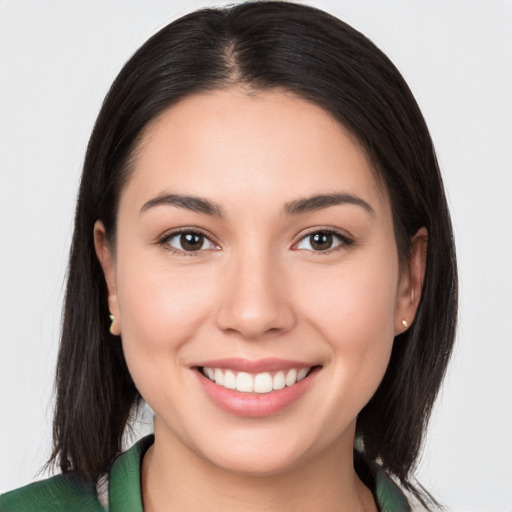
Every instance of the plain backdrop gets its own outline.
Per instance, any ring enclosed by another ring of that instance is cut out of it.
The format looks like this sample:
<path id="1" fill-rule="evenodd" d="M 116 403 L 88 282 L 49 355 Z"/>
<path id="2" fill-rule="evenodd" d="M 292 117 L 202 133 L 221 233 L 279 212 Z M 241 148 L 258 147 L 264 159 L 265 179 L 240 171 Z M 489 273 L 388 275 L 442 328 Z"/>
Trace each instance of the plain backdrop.
<path id="1" fill-rule="evenodd" d="M 370 37 L 397 64 L 413 91 L 427 121 L 437 149 L 453 217 L 460 269 L 461 295 L 459 331 L 455 353 L 434 414 L 418 474 L 421 482 L 453 511 L 512 511 L 512 328 L 512 2 L 508 0 L 335 0 L 305 2 L 330 11 Z M 201 6 L 219 3 L 201 1 L 143 0 L 104 1 L 0 0 L 0 492 L 31 482 L 49 455 L 51 437 L 52 383 L 58 343 L 61 304 L 76 192 L 87 140 L 104 95 L 121 66 L 150 35 L 176 17 Z"/>

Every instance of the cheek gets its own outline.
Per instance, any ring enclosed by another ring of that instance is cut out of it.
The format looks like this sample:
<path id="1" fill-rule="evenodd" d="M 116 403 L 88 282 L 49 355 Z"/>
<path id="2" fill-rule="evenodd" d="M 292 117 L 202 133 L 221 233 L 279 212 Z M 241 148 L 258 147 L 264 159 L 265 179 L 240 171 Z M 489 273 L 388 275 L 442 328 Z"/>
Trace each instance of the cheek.
<path id="1" fill-rule="evenodd" d="M 165 256 L 160 258 L 142 251 L 138 256 L 137 251 L 132 251 L 129 258 L 118 262 L 118 281 L 117 285 L 119 300 L 121 333 L 126 359 L 133 377 L 137 382 L 137 376 L 144 372 L 143 380 L 155 377 L 160 369 L 164 375 L 169 373 L 168 365 L 180 363 L 180 348 L 193 338 L 198 329 L 204 322 L 215 294 L 212 280 L 205 275 L 206 266 L 202 269 L 198 266 L 171 267 L 166 261 Z"/>
<path id="2" fill-rule="evenodd" d="M 186 349 L 197 334 L 198 329 L 205 323 L 214 294 L 214 287 L 202 272 L 185 269 L 180 270 L 159 267 L 153 260 L 151 265 L 140 264 L 135 258 L 130 258 L 129 263 L 120 268 L 119 275 L 125 277 L 118 284 L 122 344 L 125 357 L 130 373 L 138 390 L 146 401 L 155 411 L 166 410 L 173 416 L 178 416 L 180 404 L 186 399 L 187 388 L 184 384 L 185 375 L 181 370 Z M 182 390 L 177 395 L 174 390 Z M 169 395 L 175 398 L 169 401 Z"/>
<path id="3" fill-rule="evenodd" d="M 394 319 L 398 273 L 398 263 L 394 263 L 393 259 L 381 259 L 344 268 L 330 269 L 322 274 L 317 273 L 314 280 L 301 283 L 296 292 L 299 301 L 304 307 L 302 316 L 308 319 L 311 329 L 319 333 L 330 354 L 334 374 L 333 381 L 339 383 L 340 394 L 347 392 L 347 399 L 354 402 L 354 409 L 358 412 L 372 396 L 379 384 L 387 368 L 394 339 Z"/>
<path id="4" fill-rule="evenodd" d="M 370 340 L 394 336 L 394 316 L 396 300 L 398 272 L 398 265 L 393 263 L 385 264 L 381 261 L 365 263 L 348 267 L 328 268 L 321 272 L 316 273 L 314 279 L 305 278 L 299 282 L 295 293 L 298 298 L 297 303 L 304 305 L 304 310 L 312 320 L 316 322 L 318 327 L 332 334 L 331 338 L 348 338 L 344 333 L 358 333 L 362 336 L 367 335 Z M 353 344 L 357 343 L 358 336 L 353 339 Z"/>

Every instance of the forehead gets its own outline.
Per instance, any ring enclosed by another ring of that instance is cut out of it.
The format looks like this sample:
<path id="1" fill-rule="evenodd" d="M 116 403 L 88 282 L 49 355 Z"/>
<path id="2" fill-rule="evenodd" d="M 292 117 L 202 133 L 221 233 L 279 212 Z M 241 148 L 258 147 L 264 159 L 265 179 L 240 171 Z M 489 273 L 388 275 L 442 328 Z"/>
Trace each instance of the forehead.
<path id="1" fill-rule="evenodd" d="M 359 194 L 386 207 L 388 202 L 386 191 L 378 181 L 363 150 L 353 136 L 324 109 L 291 93 L 274 90 L 249 94 L 241 89 L 230 89 L 189 96 L 165 111 L 146 128 L 134 160 L 133 171 L 121 199 L 139 202 L 168 191 L 210 197 L 228 205 L 237 201 L 257 206 L 258 197 L 282 203 L 291 198 L 320 193 L 342 192 Z"/>

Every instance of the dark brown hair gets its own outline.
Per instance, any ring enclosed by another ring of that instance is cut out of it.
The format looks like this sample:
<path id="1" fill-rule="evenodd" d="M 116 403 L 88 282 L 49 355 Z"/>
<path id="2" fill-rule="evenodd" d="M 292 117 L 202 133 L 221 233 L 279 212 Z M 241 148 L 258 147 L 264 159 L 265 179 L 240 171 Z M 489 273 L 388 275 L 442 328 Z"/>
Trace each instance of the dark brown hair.
<path id="1" fill-rule="evenodd" d="M 245 3 L 225 8 L 199 10 L 174 21 L 150 38 L 128 61 L 112 85 L 99 114 L 87 150 L 79 192 L 71 250 L 56 382 L 57 393 L 52 461 L 57 462 L 63 472 L 73 471 L 90 480 L 107 470 L 121 449 L 121 441 L 130 413 L 141 399 L 127 369 L 120 343 L 110 335 L 106 284 L 94 250 L 93 227 L 96 220 L 102 219 L 111 242 L 115 240 L 118 198 L 130 171 L 130 162 L 145 127 L 151 120 L 185 96 L 240 84 L 254 90 L 283 89 L 323 107 L 357 138 L 390 195 L 399 254 L 406 259 L 411 237 L 421 226 L 427 227 L 429 238 L 425 280 L 420 304 L 411 329 L 396 337 L 389 367 L 376 393 L 358 416 L 357 431 L 364 439 L 365 458 L 378 460 L 412 492 L 411 475 L 420 450 L 425 428 L 451 352 L 456 324 L 457 292 L 456 264 L 450 219 L 436 157 L 426 124 L 409 88 L 393 64 L 372 42 L 342 21 L 316 8 L 288 2 L 263 1 Z"/>

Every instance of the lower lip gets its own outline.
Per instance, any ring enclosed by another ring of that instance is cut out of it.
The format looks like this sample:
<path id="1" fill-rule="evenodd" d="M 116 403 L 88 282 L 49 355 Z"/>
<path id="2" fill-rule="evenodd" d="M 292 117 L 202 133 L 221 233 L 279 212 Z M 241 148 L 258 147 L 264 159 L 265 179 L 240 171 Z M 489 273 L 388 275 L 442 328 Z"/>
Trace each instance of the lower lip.
<path id="1" fill-rule="evenodd" d="M 234 415 L 248 417 L 263 417 L 275 414 L 287 408 L 301 397 L 306 391 L 312 383 L 321 368 L 316 367 L 303 379 L 292 386 L 266 393 L 244 393 L 234 390 L 228 389 L 215 383 L 203 375 L 199 369 L 194 369 L 197 375 L 200 383 L 208 396 L 216 405 L 225 411 Z"/>

